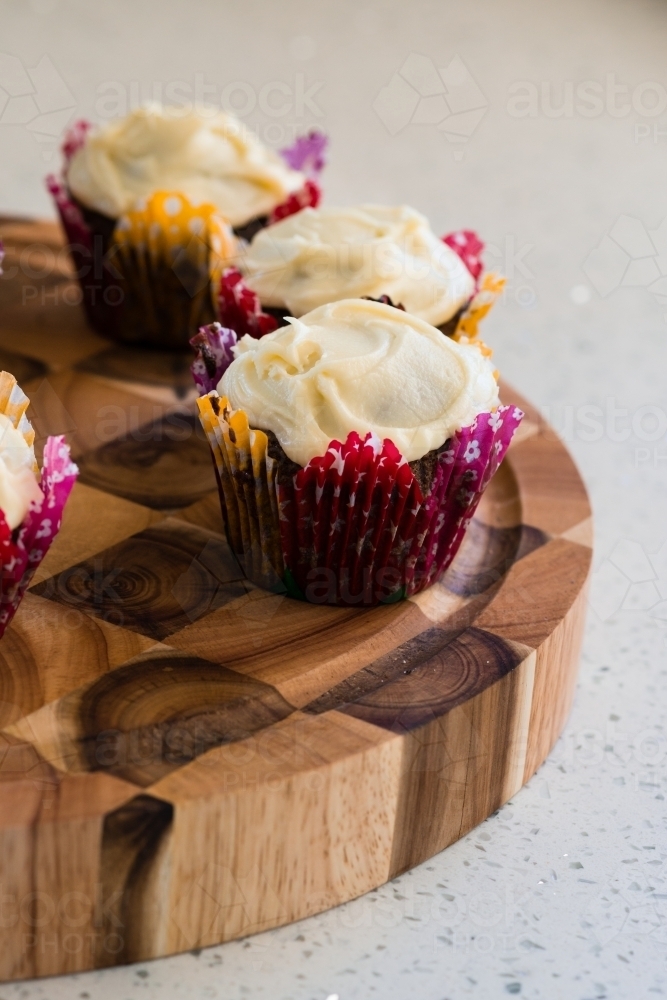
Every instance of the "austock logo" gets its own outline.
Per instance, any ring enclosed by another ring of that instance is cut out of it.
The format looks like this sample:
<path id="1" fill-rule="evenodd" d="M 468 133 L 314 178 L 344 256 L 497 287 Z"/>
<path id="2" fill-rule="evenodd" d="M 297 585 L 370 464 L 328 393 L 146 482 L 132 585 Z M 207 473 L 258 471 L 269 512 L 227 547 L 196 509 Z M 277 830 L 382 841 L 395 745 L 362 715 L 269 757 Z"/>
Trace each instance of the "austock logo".
<path id="1" fill-rule="evenodd" d="M 602 562 L 593 575 L 589 602 L 595 613 L 602 621 L 606 621 L 620 611 L 648 612 L 650 618 L 661 628 L 667 627 L 667 541 L 655 553 L 647 553 L 639 542 L 629 539 L 621 539 L 616 544 L 608 557 Z"/>
<path id="2" fill-rule="evenodd" d="M 667 216 L 656 229 L 648 230 L 641 220 L 622 214 L 596 248 L 589 253 L 583 265 L 584 272 L 599 295 L 604 298 L 621 287 L 644 288 L 654 296 L 659 305 L 667 308 Z M 663 315 L 667 321 L 667 312 Z"/>
<path id="3" fill-rule="evenodd" d="M 402 131 L 409 125 L 431 125 L 444 134 L 450 143 L 460 144 L 467 142 L 479 124 L 488 107 L 488 102 L 463 61 L 456 54 L 447 66 L 439 68 L 430 58 L 416 53 L 411 53 L 387 85 L 380 90 L 373 105 L 374 110 L 392 136 Z M 455 152 L 455 159 L 462 159 L 463 149 Z"/>
<path id="4" fill-rule="evenodd" d="M 33 135 L 37 142 L 53 144 L 61 134 L 75 111 L 76 101 L 63 78 L 49 57 L 44 55 L 34 68 L 26 67 L 18 57 L 7 53 L 0 53 L 0 125 L 24 125 Z M 46 151 L 45 157 L 50 158 L 51 152 Z"/>

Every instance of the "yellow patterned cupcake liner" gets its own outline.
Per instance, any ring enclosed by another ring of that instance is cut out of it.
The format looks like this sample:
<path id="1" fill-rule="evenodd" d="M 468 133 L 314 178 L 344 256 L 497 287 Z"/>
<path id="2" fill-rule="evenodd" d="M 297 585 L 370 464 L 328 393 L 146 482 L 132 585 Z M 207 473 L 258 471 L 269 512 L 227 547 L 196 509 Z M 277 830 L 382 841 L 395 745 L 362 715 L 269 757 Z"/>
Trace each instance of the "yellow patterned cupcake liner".
<path id="1" fill-rule="evenodd" d="M 39 478 L 39 469 L 34 453 L 35 432 L 26 414 L 29 404 L 29 400 L 19 386 L 15 377 L 6 371 L 0 371 L 0 412 L 11 421 L 13 427 L 21 433 L 26 443 L 31 450 L 33 463 L 33 470 Z"/>
<path id="2" fill-rule="evenodd" d="M 453 336 L 454 341 L 466 343 L 474 342 L 484 356 L 490 358 L 494 352 L 479 336 L 479 325 L 481 321 L 488 313 L 504 290 L 506 283 L 505 278 L 493 273 L 486 273 L 483 278 L 479 289 L 460 318 Z M 496 368 L 493 373 L 496 381 L 499 381 L 499 372 Z"/>
<path id="3" fill-rule="evenodd" d="M 197 264 L 208 266 L 209 276 L 215 290 L 225 268 L 237 252 L 237 243 L 230 225 L 219 213 L 214 205 L 207 203 L 193 205 L 185 195 L 177 192 L 157 191 L 119 219 L 114 230 L 112 242 L 117 248 L 121 259 L 143 259 L 145 253 L 154 267 L 164 264 L 170 267 L 183 252 Z"/>
<path id="4" fill-rule="evenodd" d="M 232 409 L 226 397 L 220 397 L 215 391 L 198 399 L 200 419 L 212 450 L 222 496 L 229 541 L 248 578 L 272 590 L 283 590 L 284 563 L 279 528 L 279 510 L 276 486 L 277 464 L 268 451 L 268 437 L 263 431 L 251 429 L 245 411 Z"/>
<path id="5" fill-rule="evenodd" d="M 480 287 L 458 322 L 453 338 L 458 341 L 465 337 L 469 341 L 477 339 L 479 332 L 479 323 L 489 312 L 503 291 L 506 284 L 505 278 L 493 273 L 486 273 L 483 278 Z M 490 350 L 486 348 L 490 356 Z"/>

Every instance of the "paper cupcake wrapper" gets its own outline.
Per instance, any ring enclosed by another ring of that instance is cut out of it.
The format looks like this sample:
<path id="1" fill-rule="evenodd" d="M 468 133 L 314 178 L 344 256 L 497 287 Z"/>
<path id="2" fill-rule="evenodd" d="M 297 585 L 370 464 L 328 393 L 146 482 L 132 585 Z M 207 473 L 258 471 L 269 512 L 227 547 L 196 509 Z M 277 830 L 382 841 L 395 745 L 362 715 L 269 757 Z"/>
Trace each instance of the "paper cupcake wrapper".
<path id="1" fill-rule="evenodd" d="M 284 559 L 294 581 L 307 598 L 342 604 L 372 604 L 414 594 L 430 585 L 446 569 L 457 552 L 484 489 L 501 462 L 522 414 L 507 406 L 493 413 L 480 414 L 473 423 L 451 438 L 438 456 L 434 476 L 428 495 L 424 498 L 411 469 L 391 442 L 350 435 L 344 444 L 332 441 L 325 457 L 311 461 L 294 479 L 293 489 L 278 487 Z"/>
<path id="2" fill-rule="evenodd" d="M 85 144 L 88 133 L 93 129 L 93 123 L 85 119 L 78 119 L 65 131 L 61 147 L 65 167 L 68 166 L 74 154 Z"/>
<path id="3" fill-rule="evenodd" d="M 13 427 L 21 433 L 32 454 L 33 470 L 37 476 L 39 471 L 34 452 L 35 432 L 26 414 L 30 401 L 17 384 L 15 377 L 6 371 L 0 371 L 0 412 L 9 419 Z"/>
<path id="4" fill-rule="evenodd" d="M 119 304 L 118 281 L 119 273 L 105 255 L 102 237 L 94 234 L 85 220 L 79 207 L 72 199 L 64 183 L 54 175 L 49 175 L 46 180 L 47 188 L 52 196 L 66 237 L 67 245 L 82 295 L 82 304 L 88 321 L 92 328 L 105 337 L 122 340 L 117 334 L 118 324 L 116 313 Z"/>
<path id="5" fill-rule="evenodd" d="M 317 603 L 366 606 L 400 599 L 430 586 L 447 567 L 457 552 L 483 492 L 501 462 L 523 414 L 517 407 L 501 407 L 492 413 L 483 413 L 449 440 L 439 451 L 430 491 L 425 498 L 410 467 L 390 441 L 351 433 L 345 443 L 331 441 L 325 455 L 314 459 L 292 477 L 279 475 L 278 463 L 269 455 L 267 434 L 249 427 L 246 413 L 231 410 L 227 400 L 213 392 L 199 399 L 200 417 L 214 456 L 229 541 L 249 578 L 257 584 Z"/>
<path id="6" fill-rule="evenodd" d="M 459 319 L 453 337 L 457 341 L 468 341 L 477 340 L 479 333 L 479 325 L 501 295 L 506 285 L 506 279 L 493 273 L 487 273 L 482 278 L 478 289 Z M 491 351 L 478 340 L 484 353 L 490 355 Z"/>
<path id="7" fill-rule="evenodd" d="M 480 257 L 485 245 L 476 232 L 469 230 L 459 230 L 446 235 L 441 240 L 455 251 L 464 263 L 477 283 L 483 271 L 483 264 Z"/>
<path id="8" fill-rule="evenodd" d="M 191 367 L 191 373 L 201 396 L 215 390 L 221 377 L 234 359 L 232 349 L 237 344 L 237 336 L 234 330 L 223 327 L 220 323 L 216 322 L 201 328 L 197 335 L 189 341 L 196 353 L 196 358 Z"/>
<path id="9" fill-rule="evenodd" d="M 328 137 L 319 132 L 313 130 L 305 136 L 298 137 L 292 145 L 280 151 L 283 158 L 290 168 L 306 174 L 308 178 L 302 188 L 290 196 L 270 213 L 267 224 L 274 223 L 307 207 L 317 207 L 321 200 L 322 192 L 314 178 L 318 177 L 325 165 L 325 154 L 328 144 Z"/>
<path id="10" fill-rule="evenodd" d="M 79 209 L 70 197 L 65 181 L 50 173 L 46 178 L 46 186 L 53 199 L 67 237 L 71 253 L 78 273 L 81 269 L 81 264 L 77 257 L 77 250 L 85 250 L 89 258 L 92 248 L 92 234 Z M 61 149 L 66 169 L 76 151 L 84 145 L 88 131 L 92 128 L 92 123 L 82 119 L 75 122 L 65 133 Z"/>
<path id="11" fill-rule="evenodd" d="M 322 195 L 319 185 L 313 179 L 308 179 L 302 188 L 295 192 L 273 210 L 267 220 L 267 226 L 309 207 L 316 208 L 320 203 Z"/>
<path id="12" fill-rule="evenodd" d="M 214 319 L 217 291 L 223 272 L 236 252 L 236 243 L 230 227 L 211 204 L 192 205 L 183 194 L 159 190 L 143 203 L 119 219 L 112 237 L 113 264 L 119 272 L 118 285 L 121 291 L 118 322 L 125 338 L 134 342 L 175 349 L 184 348 L 199 326 Z"/>
<path id="13" fill-rule="evenodd" d="M 44 497 L 40 505 L 31 507 L 21 525 L 12 531 L 0 510 L 0 638 L 16 611 L 24 593 L 60 528 L 63 510 L 78 474 L 78 469 L 72 461 L 64 437 L 48 437 L 44 450 L 42 474 L 40 488 Z M 0 375 L 0 410 L 23 435 L 29 447 L 33 448 L 34 432 L 25 414 L 29 401 L 10 374 L 3 371 Z"/>
<path id="14" fill-rule="evenodd" d="M 226 399 L 214 392 L 199 399 L 200 419 L 213 453 L 226 527 L 230 544 L 248 578 L 260 586 L 271 590 L 284 591 L 285 568 L 282 554 L 278 502 L 276 490 L 277 464 L 268 453 L 268 439 L 265 433 L 250 428 L 244 411 L 232 411 Z"/>
<path id="15" fill-rule="evenodd" d="M 224 270 L 218 288 L 217 309 L 219 322 L 224 327 L 234 331 L 239 338 L 246 334 L 258 339 L 266 334 L 274 331 L 279 325 L 274 317 L 263 312 L 258 295 L 246 285 L 239 270 L 232 267 Z"/>
<path id="16" fill-rule="evenodd" d="M 51 175 L 46 182 L 55 200 L 81 287 L 85 311 L 92 326 L 103 335 L 122 342 L 171 349 L 184 349 L 199 326 L 215 319 L 217 293 L 222 274 L 236 252 L 236 244 L 230 228 L 211 205 L 192 206 L 183 195 L 162 191 L 154 193 L 144 204 L 119 219 L 114 229 L 110 247 L 105 254 L 100 236 L 94 236 L 63 184 Z"/>
<path id="17" fill-rule="evenodd" d="M 83 250 L 90 254 L 92 247 L 92 232 L 84 220 L 80 210 L 70 197 L 66 187 L 54 174 L 47 175 L 46 182 L 47 189 L 52 196 L 68 240 L 70 251 L 74 255 L 73 251 Z M 75 257 L 75 264 L 78 273 L 80 269 L 78 261 Z"/>
<path id="18" fill-rule="evenodd" d="M 306 174 L 311 178 L 320 174 L 326 164 L 325 155 L 329 141 L 327 135 L 312 129 L 307 135 L 298 137 L 290 147 L 284 148 L 279 152 L 289 167 Z"/>
<path id="19" fill-rule="evenodd" d="M 505 287 L 506 279 L 492 272 L 483 274 L 483 265 L 481 257 L 485 245 L 476 232 L 469 230 L 461 230 L 446 235 L 441 239 L 454 250 L 462 260 L 475 280 L 475 294 L 460 315 L 453 330 L 446 332 L 458 341 L 464 338 L 472 341 L 478 337 L 480 321 L 486 316 Z"/>
<path id="20" fill-rule="evenodd" d="M 220 215 L 214 205 L 205 203 L 193 205 L 185 195 L 169 191 L 157 191 L 119 219 L 113 232 L 113 242 L 122 258 L 124 251 L 141 249 L 154 267 L 165 264 L 171 267 L 178 266 L 179 257 L 184 253 L 190 258 L 188 264 L 204 266 L 211 281 L 218 281 L 229 261 L 236 253 L 237 247 L 230 226 Z"/>
<path id="21" fill-rule="evenodd" d="M 105 336 L 134 344 L 147 335 L 141 325 L 143 316 L 148 320 L 148 330 L 155 330 L 158 305 L 154 301 L 153 286 L 160 300 L 161 287 L 156 276 L 155 252 L 146 244 L 135 252 L 127 245 L 118 248 L 116 255 L 103 264 L 93 265 L 93 236 L 78 207 L 71 199 L 64 185 L 53 174 L 47 180 L 47 186 L 54 199 L 66 236 L 70 252 L 82 292 L 84 309 L 92 327 Z M 226 267 L 223 259 L 219 280 L 214 282 L 214 306 L 209 317 L 189 317 L 190 331 L 217 317 L 223 326 L 234 330 L 239 337 L 247 333 L 257 338 L 276 329 L 278 320 L 262 311 L 258 296 L 246 286 L 239 271 L 232 267 Z M 134 324 L 122 325 L 119 299 L 125 295 L 121 282 L 135 284 L 132 299 L 138 300 Z M 150 338 L 151 344 L 160 337 L 157 330 Z M 173 346 L 161 341 L 161 347 Z M 123 268 L 124 276 L 119 269 L 118 262 Z M 184 346 L 179 337 L 178 347 Z M 175 290 L 182 300 L 178 286 Z M 132 333 L 138 323 L 139 329 Z"/>

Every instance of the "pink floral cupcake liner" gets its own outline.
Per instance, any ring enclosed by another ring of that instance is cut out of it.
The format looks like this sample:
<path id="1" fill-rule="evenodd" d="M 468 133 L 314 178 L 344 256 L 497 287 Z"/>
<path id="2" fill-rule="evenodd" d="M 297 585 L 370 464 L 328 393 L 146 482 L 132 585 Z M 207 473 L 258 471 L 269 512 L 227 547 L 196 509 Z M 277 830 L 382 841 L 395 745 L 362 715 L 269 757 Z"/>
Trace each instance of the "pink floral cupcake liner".
<path id="1" fill-rule="evenodd" d="M 15 614 L 24 593 L 60 528 L 64 508 L 78 474 L 77 466 L 71 461 L 69 449 L 62 436 L 47 438 L 44 450 L 40 487 L 43 499 L 38 504 L 32 503 L 22 523 L 12 530 L 7 523 L 4 513 L 0 510 L 0 638 Z M 0 410 L 22 434 L 27 444 L 32 447 L 34 432 L 25 414 L 29 401 L 12 376 L 3 371 L 0 375 Z"/>

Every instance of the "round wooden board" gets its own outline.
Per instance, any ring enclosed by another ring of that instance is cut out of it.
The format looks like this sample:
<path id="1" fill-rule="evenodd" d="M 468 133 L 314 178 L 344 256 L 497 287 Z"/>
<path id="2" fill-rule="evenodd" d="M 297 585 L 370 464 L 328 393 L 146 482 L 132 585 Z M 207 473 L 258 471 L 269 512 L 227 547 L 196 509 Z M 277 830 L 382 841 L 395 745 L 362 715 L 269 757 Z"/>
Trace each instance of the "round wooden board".
<path id="1" fill-rule="evenodd" d="M 0 366 L 14 372 L 29 395 L 39 443 L 50 433 L 66 433 L 81 471 L 60 533 L 0 645 L 0 880 L 2 895 L 0 979 L 17 979 L 109 966 L 209 945 L 303 918 L 366 892 L 447 847 L 511 797 L 543 761 L 563 727 L 573 697 L 591 555 L 591 511 L 584 487 L 568 452 L 533 409 L 505 387 L 503 401 L 520 403 L 527 418 L 483 501 L 458 557 L 441 582 L 404 603 L 372 609 L 342 609 L 308 605 L 256 589 L 244 580 L 226 544 L 207 443 L 197 427 L 187 359 L 115 349 L 85 327 L 58 230 L 53 224 L 0 219 L 8 255 L 0 285 Z"/>

